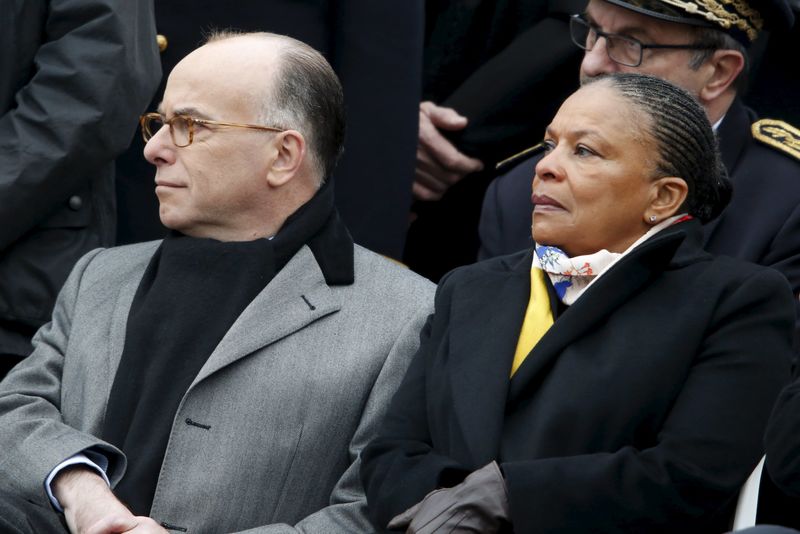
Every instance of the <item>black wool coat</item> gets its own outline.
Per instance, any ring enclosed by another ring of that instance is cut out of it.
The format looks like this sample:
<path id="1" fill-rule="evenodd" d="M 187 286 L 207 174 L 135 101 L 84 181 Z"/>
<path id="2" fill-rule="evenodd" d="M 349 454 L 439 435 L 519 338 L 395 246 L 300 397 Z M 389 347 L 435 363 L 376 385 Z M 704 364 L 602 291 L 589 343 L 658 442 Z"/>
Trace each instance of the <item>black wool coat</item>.
<path id="1" fill-rule="evenodd" d="M 707 254 L 701 249 L 702 229 L 694 219 L 664 230 L 621 259 L 560 316 L 509 381 L 510 368 L 530 292 L 531 250 L 457 269 L 442 280 L 436 296 L 435 310 L 422 333 L 422 344 L 375 440 L 363 451 L 361 472 L 373 521 L 379 528 L 435 488 L 456 484 L 470 472 L 495 459 L 501 464 L 508 488 L 514 532 L 718 532 L 726 529 L 739 489 L 763 454 L 762 433 L 777 393 L 790 379 L 791 339 L 794 312 L 791 292 L 784 278 L 773 270 Z"/>

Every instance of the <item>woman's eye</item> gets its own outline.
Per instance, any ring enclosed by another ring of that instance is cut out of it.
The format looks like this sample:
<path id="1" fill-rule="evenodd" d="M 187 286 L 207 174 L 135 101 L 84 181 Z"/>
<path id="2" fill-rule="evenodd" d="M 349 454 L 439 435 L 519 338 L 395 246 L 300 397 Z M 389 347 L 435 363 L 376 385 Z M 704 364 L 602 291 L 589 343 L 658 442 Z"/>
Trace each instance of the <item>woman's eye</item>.
<path id="1" fill-rule="evenodd" d="M 555 147 L 555 143 L 551 140 L 545 140 L 541 142 L 543 146 L 543 151 L 544 153 L 548 153 L 552 151 Z"/>
<path id="2" fill-rule="evenodd" d="M 595 155 L 595 153 L 591 150 L 584 146 L 580 145 L 578 145 L 575 149 L 575 154 L 581 157 L 585 157 Z"/>

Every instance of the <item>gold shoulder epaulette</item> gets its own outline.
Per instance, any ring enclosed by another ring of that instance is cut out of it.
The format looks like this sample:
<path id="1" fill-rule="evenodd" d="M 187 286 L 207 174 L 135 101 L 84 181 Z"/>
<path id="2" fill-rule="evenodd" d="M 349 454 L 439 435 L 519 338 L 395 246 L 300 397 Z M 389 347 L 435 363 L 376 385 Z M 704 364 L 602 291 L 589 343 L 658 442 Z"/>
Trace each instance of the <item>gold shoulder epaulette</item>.
<path id="1" fill-rule="evenodd" d="M 751 129 L 753 137 L 762 142 L 786 153 L 800 160 L 800 130 L 785 122 L 780 120 L 768 119 L 762 119 L 753 123 Z"/>

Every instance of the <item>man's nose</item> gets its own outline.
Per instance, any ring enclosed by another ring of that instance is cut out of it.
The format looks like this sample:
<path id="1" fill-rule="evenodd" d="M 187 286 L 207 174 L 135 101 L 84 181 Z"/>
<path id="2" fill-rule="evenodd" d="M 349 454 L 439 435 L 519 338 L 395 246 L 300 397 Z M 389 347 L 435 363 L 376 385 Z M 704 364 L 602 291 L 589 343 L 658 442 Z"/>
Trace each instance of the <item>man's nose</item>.
<path id="1" fill-rule="evenodd" d="M 175 152 L 177 149 L 171 139 L 168 125 L 164 125 L 149 139 L 145 145 L 143 153 L 146 160 L 150 163 L 157 166 L 164 164 L 170 164 L 174 162 L 175 158 Z"/>
<path id="2" fill-rule="evenodd" d="M 598 37 L 591 51 L 586 51 L 580 67 L 580 71 L 581 79 L 587 77 L 591 78 L 599 75 L 611 73 L 618 70 L 618 64 L 611 60 L 607 51 L 607 41 L 605 37 Z"/>

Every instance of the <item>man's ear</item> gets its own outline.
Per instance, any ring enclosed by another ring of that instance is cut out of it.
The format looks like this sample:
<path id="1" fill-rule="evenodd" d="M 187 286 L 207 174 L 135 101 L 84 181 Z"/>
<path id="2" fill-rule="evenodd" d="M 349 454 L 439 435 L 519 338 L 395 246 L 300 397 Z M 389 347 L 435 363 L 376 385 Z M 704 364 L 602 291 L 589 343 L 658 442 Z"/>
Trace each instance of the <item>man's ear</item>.
<path id="1" fill-rule="evenodd" d="M 294 130 L 289 130 L 276 134 L 271 147 L 275 150 L 274 159 L 271 164 L 267 176 L 267 181 L 270 186 L 275 187 L 279 187 L 286 184 L 296 175 L 302 164 L 306 156 L 307 148 L 306 142 L 302 134 Z"/>
<path id="2" fill-rule="evenodd" d="M 741 52 L 729 49 L 723 49 L 715 51 L 705 64 L 709 70 L 708 76 L 698 95 L 701 102 L 711 102 L 727 91 L 734 83 L 739 74 L 741 73 L 745 65 L 745 59 Z"/>
<path id="3" fill-rule="evenodd" d="M 688 195 L 688 185 L 683 179 L 676 177 L 666 177 L 654 180 L 650 205 L 644 215 L 646 223 L 650 224 L 663 221 L 663 220 L 679 213 Z"/>

